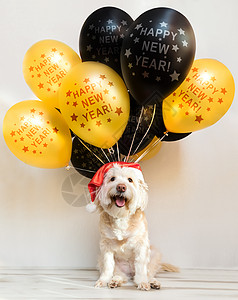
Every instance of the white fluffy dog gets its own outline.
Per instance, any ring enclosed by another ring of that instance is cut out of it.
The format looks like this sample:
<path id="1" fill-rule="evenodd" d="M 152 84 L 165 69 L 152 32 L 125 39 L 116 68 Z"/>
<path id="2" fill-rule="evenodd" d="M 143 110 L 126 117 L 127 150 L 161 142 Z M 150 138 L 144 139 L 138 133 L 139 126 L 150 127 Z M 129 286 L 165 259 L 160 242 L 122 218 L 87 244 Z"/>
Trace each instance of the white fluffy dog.
<path id="1" fill-rule="evenodd" d="M 151 247 L 148 236 L 147 223 L 144 212 L 143 212 L 148 202 L 147 187 L 141 171 L 135 168 L 121 166 L 114 164 L 105 175 L 101 186 L 96 190 L 95 203 L 100 213 L 100 228 L 101 236 L 100 247 L 101 253 L 99 261 L 100 276 L 95 286 L 100 287 L 107 286 L 111 288 L 119 287 L 129 279 L 133 278 L 134 282 L 138 289 L 145 290 L 152 288 L 159 289 L 161 285 L 155 277 L 159 270 L 177 271 L 176 267 L 166 264 L 161 264 L 160 259 L 160 253 L 155 249 Z"/>

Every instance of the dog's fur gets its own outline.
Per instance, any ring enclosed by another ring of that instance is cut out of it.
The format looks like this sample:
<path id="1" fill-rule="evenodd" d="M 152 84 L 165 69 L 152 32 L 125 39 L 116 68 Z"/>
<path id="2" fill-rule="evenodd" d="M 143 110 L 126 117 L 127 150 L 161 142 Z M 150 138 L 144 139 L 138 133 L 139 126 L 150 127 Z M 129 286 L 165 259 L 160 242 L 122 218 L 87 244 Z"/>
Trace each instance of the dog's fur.
<path id="1" fill-rule="evenodd" d="M 160 254 L 155 248 L 151 247 L 148 236 L 147 223 L 144 212 L 148 201 L 147 187 L 142 174 L 139 170 L 129 167 L 121 167 L 116 164 L 105 174 L 102 186 L 96 192 L 95 204 L 100 212 L 100 226 L 101 238 L 100 245 L 101 255 L 99 261 L 100 276 L 95 286 L 98 287 L 107 286 L 111 288 L 119 287 L 129 279 L 133 278 L 134 282 L 138 289 L 145 290 L 152 288 L 159 289 L 161 285 L 155 277 L 159 270 L 174 271 L 178 271 L 175 267 L 171 265 L 161 263 L 160 258 Z"/>

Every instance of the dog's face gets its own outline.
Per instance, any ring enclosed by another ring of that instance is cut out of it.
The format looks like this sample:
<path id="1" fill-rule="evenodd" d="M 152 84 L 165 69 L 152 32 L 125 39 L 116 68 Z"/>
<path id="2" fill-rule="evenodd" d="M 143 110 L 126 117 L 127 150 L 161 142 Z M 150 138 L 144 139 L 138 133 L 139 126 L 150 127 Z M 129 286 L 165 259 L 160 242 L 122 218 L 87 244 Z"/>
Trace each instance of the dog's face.
<path id="1" fill-rule="evenodd" d="M 142 173 L 138 170 L 134 168 L 128 167 L 121 167 L 115 164 L 106 174 L 103 183 L 97 192 L 96 195 L 95 203 L 110 215 L 119 218 L 127 216 L 135 213 L 137 209 L 144 210 L 147 204 L 148 197 L 147 196 L 147 186 L 144 180 Z"/>

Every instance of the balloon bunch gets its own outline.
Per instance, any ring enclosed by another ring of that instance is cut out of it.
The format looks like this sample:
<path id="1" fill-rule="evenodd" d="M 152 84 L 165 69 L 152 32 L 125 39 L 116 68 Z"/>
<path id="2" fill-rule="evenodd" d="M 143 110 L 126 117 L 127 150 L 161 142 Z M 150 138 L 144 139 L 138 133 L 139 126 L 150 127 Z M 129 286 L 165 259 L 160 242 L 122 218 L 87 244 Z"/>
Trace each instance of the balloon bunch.
<path id="1" fill-rule="evenodd" d="M 199 59 L 194 61 L 196 44 L 193 29 L 186 17 L 174 9 L 160 7 L 146 11 L 134 21 L 125 11 L 114 7 L 104 7 L 95 11 L 86 19 L 80 32 L 79 51 L 82 59 L 67 45 L 55 40 L 43 40 L 33 45 L 26 53 L 23 63 L 24 78 L 31 89 L 40 100 L 23 101 L 10 108 L 4 119 L 3 130 L 5 141 L 12 152 L 24 162 L 37 167 L 52 168 L 67 166 L 70 160 L 75 169 L 83 175 L 90 178 L 104 164 L 111 161 L 138 161 L 150 158 L 160 150 L 162 141 L 176 141 L 188 136 L 191 132 L 205 128 L 217 122 L 228 110 L 233 100 L 235 88 L 233 78 L 229 70 L 221 63 L 213 59 Z"/>

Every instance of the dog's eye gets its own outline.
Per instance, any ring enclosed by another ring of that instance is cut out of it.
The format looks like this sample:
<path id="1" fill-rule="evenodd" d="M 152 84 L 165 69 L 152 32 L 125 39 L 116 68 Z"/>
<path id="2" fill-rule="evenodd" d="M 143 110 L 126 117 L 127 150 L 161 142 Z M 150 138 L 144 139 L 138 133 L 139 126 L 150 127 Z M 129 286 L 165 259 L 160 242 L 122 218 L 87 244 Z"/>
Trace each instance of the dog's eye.
<path id="1" fill-rule="evenodd" d="M 115 179 L 115 177 L 111 177 L 110 181 L 114 181 Z"/>
<path id="2" fill-rule="evenodd" d="M 128 178 L 129 183 L 130 182 L 133 182 L 132 178 Z"/>

